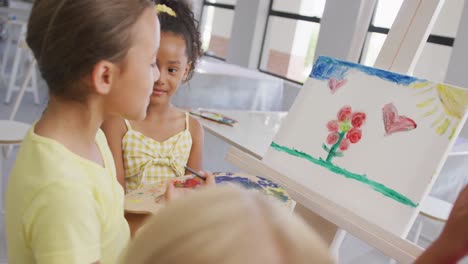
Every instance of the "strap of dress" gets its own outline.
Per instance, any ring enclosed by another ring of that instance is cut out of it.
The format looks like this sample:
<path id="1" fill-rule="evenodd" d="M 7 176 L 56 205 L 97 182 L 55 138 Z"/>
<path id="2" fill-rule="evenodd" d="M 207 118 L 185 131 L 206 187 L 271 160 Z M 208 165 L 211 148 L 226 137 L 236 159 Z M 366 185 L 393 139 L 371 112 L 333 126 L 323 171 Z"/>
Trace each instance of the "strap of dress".
<path id="1" fill-rule="evenodd" d="M 189 130 L 189 119 L 190 115 L 187 111 L 185 114 L 186 114 L 186 130 Z"/>
<path id="2" fill-rule="evenodd" d="M 132 130 L 132 128 L 129 121 L 125 119 L 124 119 L 126 126 L 128 130 Z"/>

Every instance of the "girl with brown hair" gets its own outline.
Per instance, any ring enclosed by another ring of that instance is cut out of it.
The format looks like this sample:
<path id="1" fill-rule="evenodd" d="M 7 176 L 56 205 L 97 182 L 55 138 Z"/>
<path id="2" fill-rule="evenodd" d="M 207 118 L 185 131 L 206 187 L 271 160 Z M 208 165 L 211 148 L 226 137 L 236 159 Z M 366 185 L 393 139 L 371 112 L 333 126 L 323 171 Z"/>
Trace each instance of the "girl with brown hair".
<path id="1" fill-rule="evenodd" d="M 115 263 L 130 238 L 128 225 L 124 217 L 123 204 L 124 191 L 117 181 L 114 162 L 104 134 L 99 129 L 105 119 L 116 115 L 133 120 L 140 120 L 145 117 L 154 83 L 159 77 L 159 71 L 156 65 L 156 57 L 159 45 L 159 24 L 153 3 L 149 0 L 35 0 L 28 26 L 27 42 L 37 59 L 40 71 L 49 88 L 50 97 L 47 109 L 26 135 L 11 174 L 7 192 L 6 223 L 9 263 Z"/>

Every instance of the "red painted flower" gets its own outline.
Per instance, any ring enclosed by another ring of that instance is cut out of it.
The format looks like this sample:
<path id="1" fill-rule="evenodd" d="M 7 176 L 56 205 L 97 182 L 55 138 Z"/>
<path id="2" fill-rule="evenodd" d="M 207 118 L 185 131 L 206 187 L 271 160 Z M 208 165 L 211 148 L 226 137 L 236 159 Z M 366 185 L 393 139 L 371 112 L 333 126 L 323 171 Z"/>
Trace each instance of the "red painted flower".
<path id="1" fill-rule="evenodd" d="M 329 132 L 338 132 L 339 126 L 339 122 L 336 120 L 332 120 L 327 123 L 327 127 Z"/>
<path id="2" fill-rule="evenodd" d="M 340 150 L 345 151 L 349 148 L 350 144 L 350 141 L 349 140 L 345 138 L 345 139 L 342 140 L 339 147 Z"/>
<path id="3" fill-rule="evenodd" d="M 339 121 L 342 122 L 349 120 L 350 117 L 352 113 L 352 108 L 349 106 L 345 106 L 339 111 L 337 116 Z"/>
<path id="4" fill-rule="evenodd" d="M 360 128 L 365 122 L 366 118 L 366 114 L 362 112 L 356 112 L 351 115 L 351 122 L 352 126 L 356 128 Z"/>
<path id="5" fill-rule="evenodd" d="M 346 138 L 349 139 L 350 142 L 354 144 L 360 141 L 361 137 L 362 137 L 362 133 L 360 129 L 356 128 L 353 128 L 347 132 Z"/>
<path id="6" fill-rule="evenodd" d="M 327 142 L 329 145 L 333 145 L 333 144 L 337 143 L 337 142 L 339 138 L 339 134 L 337 133 L 330 133 L 327 138 Z"/>

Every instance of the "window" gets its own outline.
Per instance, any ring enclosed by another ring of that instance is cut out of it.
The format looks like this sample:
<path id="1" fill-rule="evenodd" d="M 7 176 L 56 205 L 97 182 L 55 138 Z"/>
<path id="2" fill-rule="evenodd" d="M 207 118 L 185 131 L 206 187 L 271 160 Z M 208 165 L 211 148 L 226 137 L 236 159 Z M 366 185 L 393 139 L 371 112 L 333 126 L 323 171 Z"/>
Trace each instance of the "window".
<path id="1" fill-rule="evenodd" d="M 232 25 L 234 17 L 234 12 L 236 0 L 205 0 L 203 4 L 201 24 L 202 44 L 202 48 L 206 55 L 215 57 L 224 60 L 227 56 L 231 34 Z"/>
<path id="2" fill-rule="evenodd" d="M 266 28 L 263 41 L 261 57 L 258 70 L 290 80 L 297 83 L 303 83 L 307 78 L 311 70 L 320 28 L 320 18 L 322 17 L 326 0 L 271 0 Z"/>
<path id="3" fill-rule="evenodd" d="M 421 55 L 417 63 L 413 74 L 418 77 L 440 82 L 444 81 L 455 37 L 463 8 L 463 0 L 453 0 L 451 1 L 446 1 L 435 23 L 431 33 L 424 47 Z M 371 66 L 374 65 L 376 59 L 382 47 L 388 33 L 389 29 L 393 23 L 404 0 L 379 0 L 377 4 L 373 19 L 371 23 L 361 59 L 361 63 Z"/>

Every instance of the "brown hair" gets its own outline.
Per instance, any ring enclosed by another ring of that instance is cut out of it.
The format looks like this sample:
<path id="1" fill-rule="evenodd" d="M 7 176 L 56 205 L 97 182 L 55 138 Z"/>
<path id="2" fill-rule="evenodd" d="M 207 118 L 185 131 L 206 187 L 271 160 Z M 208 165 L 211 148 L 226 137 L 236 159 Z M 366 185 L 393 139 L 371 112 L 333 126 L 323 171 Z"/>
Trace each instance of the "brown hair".
<path id="1" fill-rule="evenodd" d="M 83 78 L 91 72 L 95 64 L 104 59 L 114 63 L 122 62 L 132 44 L 132 27 L 146 9 L 155 5 L 149 0 L 36 0 L 33 6 L 28 25 L 27 42 L 37 60 L 41 74 L 48 84 L 50 93 L 59 97 L 72 100 L 79 100 L 87 95 L 77 83 L 81 82 Z"/>

